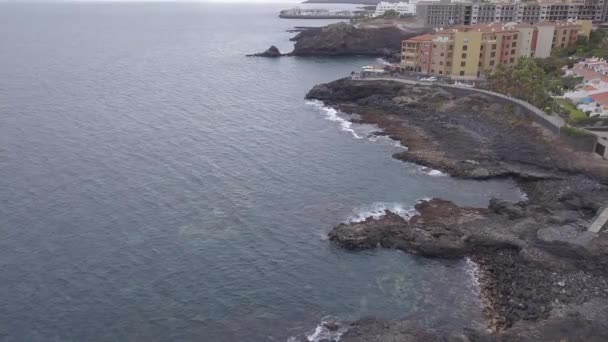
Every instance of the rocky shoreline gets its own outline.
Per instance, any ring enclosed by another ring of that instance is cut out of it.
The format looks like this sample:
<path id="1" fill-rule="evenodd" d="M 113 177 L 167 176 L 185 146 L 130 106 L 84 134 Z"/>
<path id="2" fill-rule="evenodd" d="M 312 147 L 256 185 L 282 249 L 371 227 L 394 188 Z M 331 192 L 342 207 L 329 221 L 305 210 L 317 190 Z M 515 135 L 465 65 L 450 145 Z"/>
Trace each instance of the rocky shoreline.
<path id="1" fill-rule="evenodd" d="M 468 341 L 608 341 L 608 233 L 590 233 L 585 229 L 599 209 L 608 202 L 608 164 L 585 153 L 575 152 L 520 112 L 485 95 L 434 86 L 416 86 L 387 81 L 358 81 L 345 79 L 313 87 L 306 98 L 319 100 L 344 112 L 358 114 L 358 122 L 376 124 L 387 134 L 407 147 L 407 151 L 394 155 L 398 159 L 438 169 L 453 176 L 480 179 L 512 176 L 529 198 L 516 204 L 493 198 L 487 208 L 462 207 L 441 199 L 422 201 L 416 205 L 417 214 L 408 220 L 389 212 L 381 218 L 337 226 L 328 235 L 332 242 L 347 249 L 394 248 L 426 257 L 441 258 L 471 258 L 480 268 L 480 289 L 489 329 L 481 331 L 468 327 L 456 332 L 420 326 L 416 322 L 366 320 L 352 323 L 350 329 L 342 336 L 341 341 L 430 341 L 445 340 Z"/>

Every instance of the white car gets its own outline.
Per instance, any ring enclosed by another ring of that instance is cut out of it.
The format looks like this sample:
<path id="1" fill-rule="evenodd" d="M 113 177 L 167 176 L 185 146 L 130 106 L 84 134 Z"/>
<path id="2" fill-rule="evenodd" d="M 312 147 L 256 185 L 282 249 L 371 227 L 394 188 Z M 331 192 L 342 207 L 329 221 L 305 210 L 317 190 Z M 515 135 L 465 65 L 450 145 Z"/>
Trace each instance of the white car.
<path id="1" fill-rule="evenodd" d="M 430 82 L 434 82 L 437 81 L 437 77 L 432 76 L 432 77 L 425 78 L 421 78 L 420 81 Z"/>

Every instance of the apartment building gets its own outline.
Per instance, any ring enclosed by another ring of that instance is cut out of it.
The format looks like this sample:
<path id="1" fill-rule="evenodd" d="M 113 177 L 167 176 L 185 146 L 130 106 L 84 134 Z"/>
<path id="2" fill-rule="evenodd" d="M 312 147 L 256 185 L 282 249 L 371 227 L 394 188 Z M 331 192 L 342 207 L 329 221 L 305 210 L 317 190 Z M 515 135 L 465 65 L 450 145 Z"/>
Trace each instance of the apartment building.
<path id="1" fill-rule="evenodd" d="M 535 48 L 537 44 L 538 34 L 535 26 L 530 24 L 524 23 L 511 23 L 505 25 L 511 25 L 518 30 L 520 34 L 518 36 L 519 57 L 534 57 L 536 54 Z M 548 40 L 551 41 L 552 37 Z"/>
<path id="2" fill-rule="evenodd" d="M 429 26 L 436 27 L 465 24 L 466 25 L 471 24 L 471 15 L 472 7 L 462 3 L 437 2 L 419 1 L 416 6 L 416 16 L 424 25 Z"/>
<path id="3" fill-rule="evenodd" d="M 545 21 L 588 20 L 595 22 L 608 21 L 608 0 L 566 0 L 562 2 L 553 0 L 549 2 L 524 2 L 502 3 L 479 3 L 467 2 L 463 3 L 437 2 L 432 3 L 425 1 L 417 2 L 417 11 L 419 20 L 426 25 L 437 27 L 441 27 L 449 25 L 472 24 L 498 22 L 519 22 L 532 24 Z"/>
<path id="4" fill-rule="evenodd" d="M 429 34 L 424 34 L 426 35 L 417 36 L 402 42 L 402 48 L 401 67 L 408 70 L 419 72 L 430 73 L 433 35 Z"/>
<path id="5" fill-rule="evenodd" d="M 491 72 L 500 64 L 512 65 L 516 63 L 519 57 L 519 50 L 518 45 L 520 32 L 515 28 L 500 24 L 492 23 L 456 27 L 437 30 L 437 33 L 415 37 L 402 42 L 402 69 L 423 72 L 443 76 L 453 76 L 460 79 L 474 79 Z"/>
<path id="6" fill-rule="evenodd" d="M 459 79 L 474 79 L 492 73 L 500 64 L 510 66 L 516 64 L 520 57 L 547 57 L 553 48 L 570 46 L 575 43 L 578 38 L 579 34 L 586 34 L 580 23 L 568 22 L 547 23 L 533 25 L 522 23 L 486 23 L 437 29 L 434 34 L 427 34 L 409 39 L 402 42 L 402 55 L 401 66 L 403 70 L 429 73 L 440 76 L 449 76 Z"/>
<path id="7" fill-rule="evenodd" d="M 575 22 L 558 22 L 553 24 L 554 30 L 554 34 L 552 40 L 552 49 L 561 48 L 567 47 L 572 45 L 576 42 L 581 31 L 581 25 Z M 551 23 L 539 23 L 539 25 L 551 25 Z"/>

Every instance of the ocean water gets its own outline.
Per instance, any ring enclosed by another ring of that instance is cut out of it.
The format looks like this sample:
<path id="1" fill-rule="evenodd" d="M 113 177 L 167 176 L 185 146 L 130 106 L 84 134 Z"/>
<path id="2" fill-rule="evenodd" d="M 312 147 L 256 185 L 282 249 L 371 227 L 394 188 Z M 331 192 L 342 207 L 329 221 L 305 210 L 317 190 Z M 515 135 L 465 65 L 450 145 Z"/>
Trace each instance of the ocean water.
<path id="1" fill-rule="evenodd" d="M 245 58 L 244 54 L 261 51 L 274 43 L 287 52 L 291 46 L 287 29 L 300 25 L 322 25 L 329 21 L 280 20 L 275 15 L 292 4 L 149 3 L 13 3 L 0 4 L 0 341 L 286 341 L 289 337 L 311 335 L 324 316 L 347 320 L 370 316 L 389 318 L 413 317 L 431 325 L 460 325 L 480 318 L 472 266 L 464 261 L 428 260 L 389 250 L 350 252 L 332 246 L 325 237 L 331 228 L 341 222 L 379 215 L 387 208 L 406 216 L 417 200 L 437 196 L 468 205 L 485 205 L 491 196 L 515 199 L 521 195 L 512 181 L 475 182 L 453 179 L 435 171 L 391 159 L 391 154 L 404 148 L 385 138 L 372 139 L 368 135 L 375 127 L 350 125 L 342 114 L 303 97 L 313 85 L 342 77 L 361 66 L 376 62 L 367 58 Z"/>

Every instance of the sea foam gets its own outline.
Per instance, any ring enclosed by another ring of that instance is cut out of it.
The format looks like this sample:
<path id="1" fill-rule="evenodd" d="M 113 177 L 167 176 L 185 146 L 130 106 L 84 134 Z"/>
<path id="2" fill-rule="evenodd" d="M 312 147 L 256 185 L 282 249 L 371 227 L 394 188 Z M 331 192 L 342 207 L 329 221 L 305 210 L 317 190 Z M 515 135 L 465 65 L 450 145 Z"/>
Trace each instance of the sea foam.
<path id="1" fill-rule="evenodd" d="M 354 138 L 359 139 L 364 138 L 353 129 L 353 125 L 350 121 L 339 116 L 337 110 L 325 105 L 322 101 L 316 100 L 309 100 L 305 103 L 318 109 L 325 114 L 326 119 L 333 122 L 338 122 L 342 131 L 349 132 Z M 387 136 L 370 134 L 368 136 L 368 140 L 372 142 L 376 142 L 385 141 L 395 147 L 406 150 L 408 149 L 406 146 L 402 145 L 400 141 L 394 140 Z M 372 126 L 377 128 L 374 124 Z"/>
<path id="2" fill-rule="evenodd" d="M 395 147 L 400 148 L 405 150 L 409 150 L 408 149 L 407 147 L 402 145 L 401 142 L 393 139 L 388 136 L 384 135 L 380 135 L 370 134 L 368 138 L 370 142 L 378 142 L 385 141 Z"/>
<path id="3" fill-rule="evenodd" d="M 479 280 L 480 276 L 480 272 L 479 265 L 472 260 L 468 257 L 466 257 L 465 260 L 465 273 L 470 277 L 471 283 L 471 287 L 474 293 L 479 293 L 480 282 Z"/>
<path id="4" fill-rule="evenodd" d="M 444 177 L 448 175 L 438 170 L 433 169 L 428 167 L 420 167 L 419 170 L 424 173 L 430 176 L 435 177 Z"/>
<path id="5" fill-rule="evenodd" d="M 316 326 L 315 331 L 311 334 L 307 336 L 308 341 L 312 342 L 329 341 L 338 341 L 343 333 L 346 332 L 347 328 L 343 323 L 338 320 L 329 316 L 323 318 L 320 324 Z M 335 325 L 337 328 L 330 329 L 329 326 Z"/>
<path id="6" fill-rule="evenodd" d="M 348 132 L 352 134 L 354 138 L 358 139 L 362 139 L 363 137 L 357 134 L 353 128 L 351 122 L 339 116 L 337 110 L 333 108 L 324 105 L 323 102 L 316 100 L 308 101 L 306 103 L 315 107 L 321 110 L 325 115 L 327 120 L 339 123 L 342 131 Z"/>
<path id="7" fill-rule="evenodd" d="M 352 214 L 348 217 L 347 222 L 352 223 L 362 222 L 371 217 L 372 218 L 377 219 L 385 215 L 387 210 L 402 217 L 408 221 L 416 212 L 413 207 L 407 207 L 399 203 L 376 202 L 371 205 L 355 209 Z"/>
<path id="8" fill-rule="evenodd" d="M 332 316 L 327 316 L 322 318 L 321 322 L 316 326 L 313 332 L 304 336 L 296 337 L 298 336 L 293 336 L 287 339 L 287 342 L 301 342 L 305 341 L 310 342 L 335 342 L 339 341 L 341 337 L 348 329 L 348 325 Z"/>

